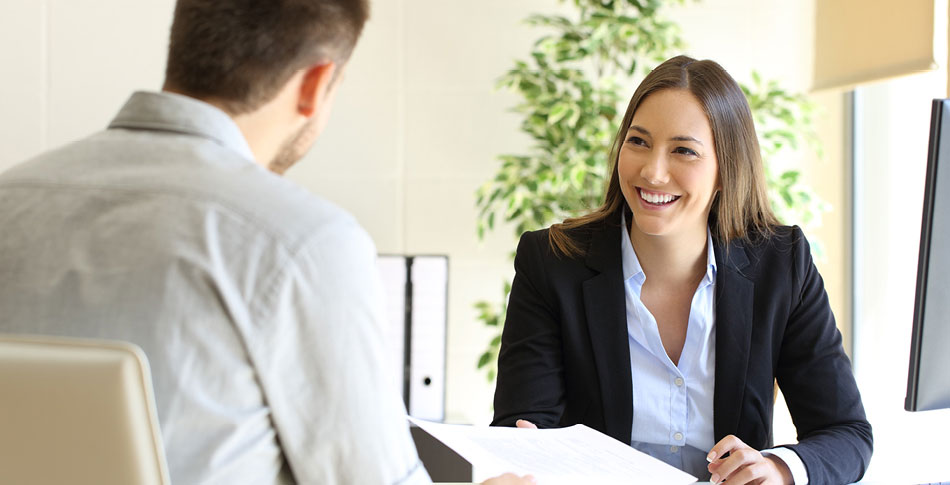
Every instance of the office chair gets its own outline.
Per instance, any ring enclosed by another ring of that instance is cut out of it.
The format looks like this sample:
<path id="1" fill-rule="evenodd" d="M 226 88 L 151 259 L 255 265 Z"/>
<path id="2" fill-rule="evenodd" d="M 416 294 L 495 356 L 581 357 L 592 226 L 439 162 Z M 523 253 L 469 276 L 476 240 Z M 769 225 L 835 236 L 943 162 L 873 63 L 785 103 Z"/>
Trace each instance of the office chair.
<path id="1" fill-rule="evenodd" d="M 167 485 L 169 481 L 152 391 L 149 368 L 144 353 L 137 346 L 123 342 L 57 338 L 53 337 L 0 335 L 0 483 L 47 484 L 118 484 Z"/>

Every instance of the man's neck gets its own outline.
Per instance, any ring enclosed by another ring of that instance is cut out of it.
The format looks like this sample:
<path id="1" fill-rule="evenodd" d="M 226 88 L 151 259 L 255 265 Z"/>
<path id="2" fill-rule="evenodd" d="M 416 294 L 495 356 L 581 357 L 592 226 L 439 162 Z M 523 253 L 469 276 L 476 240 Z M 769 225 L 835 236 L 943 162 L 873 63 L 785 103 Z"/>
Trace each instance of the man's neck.
<path id="1" fill-rule="evenodd" d="M 278 123 L 273 122 L 275 118 L 271 112 L 273 108 L 268 104 L 252 112 L 239 114 L 235 114 L 229 110 L 226 103 L 217 98 L 196 96 L 167 84 L 162 87 L 162 91 L 190 97 L 215 107 L 219 109 L 230 117 L 238 127 L 243 135 L 254 157 L 255 162 L 266 168 L 268 163 L 277 153 L 283 140 Z"/>

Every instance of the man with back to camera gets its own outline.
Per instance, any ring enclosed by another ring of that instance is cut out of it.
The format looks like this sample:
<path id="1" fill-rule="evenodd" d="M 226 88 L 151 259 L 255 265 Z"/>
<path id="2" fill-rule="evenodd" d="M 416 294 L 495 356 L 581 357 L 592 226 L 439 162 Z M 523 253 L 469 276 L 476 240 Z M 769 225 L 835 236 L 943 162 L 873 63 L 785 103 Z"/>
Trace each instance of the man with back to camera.
<path id="1" fill-rule="evenodd" d="M 226 483 L 405 484 L 430 482 L 412 444 L 401 403 L 384 374 L 382 361 L 380 288 L 374 264 L 375 248 L 369 237 L 349 214 L 278 176 L 303 156 L 325 125 L 342 72 L 368 16 L 367 0 L 178 0 L 175 11 L 163 92 L 135 92 L 104 132 L 41 155 L 0 175 L 0 332 L 46 334 L 126 340 L 142 346 L 150 361 L 158 411 L 172 483 Z M 506 475 L 490 483 L 529 483 L 533 480 Z"/>

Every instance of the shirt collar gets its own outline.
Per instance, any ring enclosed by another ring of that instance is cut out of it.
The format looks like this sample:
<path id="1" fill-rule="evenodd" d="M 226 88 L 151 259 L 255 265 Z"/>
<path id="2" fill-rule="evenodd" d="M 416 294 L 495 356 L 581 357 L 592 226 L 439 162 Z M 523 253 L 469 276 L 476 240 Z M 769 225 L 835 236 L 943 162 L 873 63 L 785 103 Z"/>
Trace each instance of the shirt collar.
<path id="1" fill-rule="evenodd" d="M 642 285 L 645 280 L 645 276 L 641 265 L 630 240 L 629 233 L 627 232 L 626 211 L 622 211 L 621 216 L 621 251 L 624 281 L 629 281 L 632 277 L 637 285 Z M 703 286 L 714 283 L 716 274 L 717 268 L 711 233 L 707 226 L 707 261 L 706 274 L 700 286 Z"/>
<path id="2" fill-rule="evenodd" d="M 193 135 L 207 138 L 223 146 L 236 152 L 251 162 L 255 160 L 252 152 L 243 134 L 230 116 L 223 111 L 207 103 L 187 96 L 166 92 L 150 92 L 140 91 L 134 93 L 111 122 L 109 128 L 119 128 L 173 132 Z"/>

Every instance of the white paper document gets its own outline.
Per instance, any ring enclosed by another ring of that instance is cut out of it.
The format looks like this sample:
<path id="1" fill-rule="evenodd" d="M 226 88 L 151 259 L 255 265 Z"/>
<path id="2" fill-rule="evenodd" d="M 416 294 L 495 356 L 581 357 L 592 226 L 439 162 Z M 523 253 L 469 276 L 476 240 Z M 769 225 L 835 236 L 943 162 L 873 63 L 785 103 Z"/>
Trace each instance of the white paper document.
<path id="1" fill-rule="evenodd" d="M 684 485 L 696 482 L 697 478 L 654 458 L 584 425 L 555 429 L 522 429 L 506 427 L 481 427 L 435 423 L 410 417 L 409 420 L 446 445 L 470 463 L 480 479 L 486 478 L 508 472 L 534 475 L 540 485 L 575 483 L 598 484 L 617 484 Z"/>

